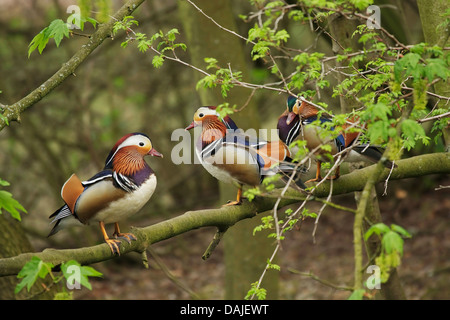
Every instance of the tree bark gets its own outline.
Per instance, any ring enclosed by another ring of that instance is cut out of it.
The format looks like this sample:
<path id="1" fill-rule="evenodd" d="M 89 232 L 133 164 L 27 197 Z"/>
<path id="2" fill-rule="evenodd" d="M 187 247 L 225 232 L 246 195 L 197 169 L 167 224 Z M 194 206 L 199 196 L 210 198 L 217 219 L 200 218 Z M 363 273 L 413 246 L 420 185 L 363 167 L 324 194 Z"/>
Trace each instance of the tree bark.
<path id="1" fill-rule="evenodd" d="M 365 231 L 363 224 L 364 218 L 368 218 L 373 223 L 378 223 L 383 221 L 379 210 L 378 199 L 373 186 L 371 190 L 365 190 L 371 194 L 363 211 L 361 214 L 357 213 L 355 217 L 354 233 L 355 259 L 355 279 L 361 279 L 362 275 L 362 248 L 358 244 Z M 350 37 L 361 22 L 355 19 L 350 20 L 341 15 L 336 14 L 330 17 L 330 29 L 333 40 L 333 50 L 335 54 L 344 54 L 344 49 L 351 48 L 356 51 L 361 49 L 357 41 L 357 37 Z M 387 284 L 383 285 L 382 295 L 385 299 L 389 296 L 398 296 L 398 300 L 404 298 L 404 293 L 400 290 L 391 291 L 392 288 L 401 288 L 396 270 L 393 271 Z M 356 100 L 352 97 L 345 97 L 341 96 L 340 99 L 341 112 L 345 113 L 349 112 L 357 106 Z M 380 249 L 381 243 L 378 241 L 366 246 L 369 257 Z M 359 209 L 362 197 L 360 192 L 355 192 L 354 196 Z M 339 82 L 341 82 L 347 77 L 339 72 L 337 76 Z M 344 60 L 341 62 L 336 62 L 336 67 L 342 67 L 347 65 Z M 355 281 L 355 285 L 356 289 L 361 289 L 357 287 L 362 284 L 362 281 Z M 356 165 L 350 165 L 355 169 Z"/>
<path id="2" fill-rule="evenodd" d="M 0 260 L 4 258 L 9 258 L 17 256 L 22 253 L 27 252 L 33 252 L 33 247 L 27 238 L 20 222 L 10 217 L 9 214 L 0 214 L 0 230 L 2 230 L 2 235 L 0 238 Z M 36 299 L 52 299 L 55 292 L 54 288 L 47 291 L 43 289 L 42 285 L 44 282 L 40 279 L 38 279 L 37 284 L 31 288 L 31 291 L 27 293 L 23 291 L 16 295 L 14 291 L 15 288 L 20 281 L 13 273 L 12 275 L 3 277 L 0 278 L 0 300 L 24 299 L 28 296 L 35 296 Z"/>
<path id="3" fill-rule="evenodd" d="M 445 13 L 449 6 L 448 0 L 417 0 L 424 37 L 426 42 L 431 45 L 437 45 L 444 48 L 449 43 L 450 31 L 450 25 L 442 26 L 438 30 L 438 26 L 444 22 L 443 14 Z M 440 81 L 434 85 L 435 92 L 436 94 L 448 97 L 450 96 L 450 82 L 448 81 Z M 443 129 L 443 133 L 446 150 L 448 153 L 450 150 L 450 123 L 448 123 L 447 127 Z M 440 100 L 440 107 L 450 110 L 450 104 L 444 100 Z"/>
<path id="4" fill-rule="evenodd" d="M 350 20 L 339 14 L 332 14 L 329 19 L 330 31 L 332 38 L 332 49 L 335 54 L 344 54 L 344 49 L 351 48 L 356 51 L 360 46 L 357 41 L 357 37 L 352 37 L 353 32 L 357 29 L 359 22 L 356 18 Z M 347 113 L 357 106 L 354 98 L 350 97 L 345 97 L 341 95 L 340 98 L 340 108 L 342 113 Z M 338 68 L 347 66 L 346 61 L 336 61 L 336 67 Z M 338 82 L 340 83 L 347 77 L 343 74 L 338 72 L 337 77 Z"/>

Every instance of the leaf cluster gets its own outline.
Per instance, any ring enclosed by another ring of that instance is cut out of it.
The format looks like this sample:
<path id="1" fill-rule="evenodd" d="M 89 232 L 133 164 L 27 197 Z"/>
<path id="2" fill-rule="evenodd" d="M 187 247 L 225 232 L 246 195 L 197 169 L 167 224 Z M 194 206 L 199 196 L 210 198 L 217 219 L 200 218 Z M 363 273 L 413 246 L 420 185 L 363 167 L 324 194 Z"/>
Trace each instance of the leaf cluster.
<path id="1" fill-rule="evenodd" d="M 69 38 L 70 32 L 72 32 L 70 28 L 74 23 L 79 29 L 84 30 L 85 23 L 88 22 L 92 24 L 95 28 L 97 24 L 96 20 L 90 17 L 83 16 L 78 13 L 74 13 L 68 17 L 66 22 L 60 19 L 56 19 L 51 22 L 50 25 L 46 27 L 37 34 L 32 40 L 29 45 L 28 58 L 37 48 L 40 55 L 47 45 L 50 39 L 54 39 L 56 45 L 58 48 L 61 42 L 64 37 Z"/>
<path id="2" fill-rule="evenodd" d="M 135 32 L 131 27 L 139 25 L 138 21 L 132 16 L 125 16 L 122 21 L 117 21 L 113 27 L 113 35 L 120 31 L 124 31 L 128 34 L 126 40 L 121 43 L 122 48 L 126 48 L 130 42 L 137 41 L 137 47 L 140 52 L 144 53 L 151 49 L 157 53 L 152 59 L 152 63 L 155 68 L 159 68 L 163 65 L 164 61 L 167 56 L 166 53 L 169 52 L 177 59 L 176 53 L 176 49 L 180 48 L 185 52 L 187 48 L 184 43 L 177 43 L 176 38 L 179 33 L 178 29 L 176 28 L 171 29 L 165 33 L 161 30 L 148 38 L 147 34 L 140 32 Z M 130 36 L 131 32 L 134 36 Z"/>
<path id="3" fill-rule="evenodd" d="M 19 273 L 17 277 L 22 280 L 18 283 L 15 289 L 16 294 L 26 287 L 28 292 L 38 279 L 45 279 L 48 275 L 52 279 L 52 283 L 56 284 L 65 279 L 71 286 L 82 285 L 92 291 L 92 287 L 89 281 L 89 277 L 101 277 L 102 274 L 93 268 L 88 266 L 81 266 L 77 261 L 72 260 L 62 263 L 60 267 L 62 275 L 56 276 L 52 270 L 55 266 L 51 263 L 44 262 L 38 257 L 34 256 L 28 263 L 27 262 Z M 54 299 L 67 299 L 72 296 L 65 291 L 57 293 Z M 78 277 L 73 277 L 76 271 Z M 74 283 L 77 279 L 80 283 Z"/>
<path id="4" fill-rule="evenodd" d="M 196 89 L 203 88 L 213 88 L 218 86 L 216 85 L 220 85 L 222 97 L 226 98 L 228 96 L 228 92 L 239 82 L 242 80 L 242 71 L 233 71 L 230 65 L 228 68 L 220 67 L 218 63 L 217 59 L 208 57 L 203 60 L 207 63 L 206 70 L 215 70 L 215 73 L 208 74 L 197 82 Z"/>
<path id="5" fill-rule="evenodd" d="M 262 288 L 259 286 L 259 282 L 255 282 L 251 284 L 251 288 L 247 293 L 244 299 L 247 300 L 251 299 L 254 296 L 256 296 L 258 300 L 264 300 L 266 299 L 267 291 L 266 289 Z"/>
<path id="6" fill-rule="evenodd" d="M 395 224 L 388 226 L 382 223 L 378 223 L 371 226 L 365 233 L 364 238 L 366 241 L 373 235 L 377 235 L 381 240 L 381 251 L 375 259 L 375 263 L 380 267 L 381 275 L 381 283 L 385 283 L 389 279 L 389 275 L 392 269 L 398 267 L 401 263 L 401 258 L 403 255 L 403 248 L 404 242 L 403 238 L 411 238 L 411 234 L 403 228 Z"/>
<path id="7" fill-rule="evenodd" d="M 17 220 L 21 221 L 21 217 L 20 212 L 28 213 L 27 212 L 27 211 L 18 201 L 13 198 L 12 194 L 4 190 L 0 190 L 0 214 L 2 214 L 2 209 L 9 212 L 13 218 L 17 219 Z M 0 179 L 0 185 L 1 187 L 5 187 L 11 185 L 7 181 Z"/>

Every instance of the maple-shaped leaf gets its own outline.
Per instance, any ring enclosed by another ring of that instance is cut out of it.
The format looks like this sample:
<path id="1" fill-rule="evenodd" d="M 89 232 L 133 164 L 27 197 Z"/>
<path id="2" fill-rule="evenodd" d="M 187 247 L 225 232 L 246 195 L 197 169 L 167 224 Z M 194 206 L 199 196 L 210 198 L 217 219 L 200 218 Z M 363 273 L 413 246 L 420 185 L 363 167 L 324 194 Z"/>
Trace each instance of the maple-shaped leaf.
<path id="1" fill-rule="evenodd" d="M 15 294 L 19 293 L 26 285 L 28 292 L 37 279 L 39 277 L 43 279 L 50 272 L 54 265 L 50 263 L 43 262 L 40 258 L 35 256 L 27 263 L 26 263 L 17 276 L 17 278 L 23 278 L 21 282 L 16 286 L 15 290 Z"/>
<path id="2" fill-rule="evenodd" d="M 2 212 L 2 208 L 10 213 L 12 217 L 20 221 L 21 220 L 20 211 L 27 213 L 26 209 L 16 200 L 12 197 L 12 194 L 6 191 L 2 190 L 0 190 L 0 215 Z M 8 186 L 9 184 L 7 181 L 0 179 L 0 186 Z"/>
<path id="3" fill-rule="evenodd" d="M 81 266 L 76 260 L 71 260 L 61 265 L 61 270 L 68 283 L 68 286 L 76 287 L 78 285 L 82 285 L 92 291 L 92 287 L 89 281 L 89 277 L 101 277 L 104 275 L 93 268 L 89 266 Z"/>
<path id="4" fill-rule="evenodd" d="M 69 37 L 69 29 L 67 23 L 60 19 L 56 19 L 51 22 L 46 31 L 45 34 L 48 38 L 54 38 L 57 47 L 59 47 L 59 45 L 65 35 L 68 39 Z"/>
<path id="5" fill-rule="evenodd" d="M 50 39 L 54 39 L 56 45 L 58 48 L 61 42 L 64 37 L 69 38 L 70 36 L 70 29 L 74 26 L 83 30 L 84 28 L 84 24 L 87 22 L 91 23 L 95 29 L 97 22 L 95 19 L 78 15 L 72 15 L 68 17 L 68 22 L 65 22 L 61 19 L 56 19 L 51 22 L 49 26 L 46 27 L 37 34 L 32 40 L 29 45 L 28 54 L 28 58 L 34 50 L 38 49 L 38 50 L 41 55 L 43 51 L 48 43 Z"/>

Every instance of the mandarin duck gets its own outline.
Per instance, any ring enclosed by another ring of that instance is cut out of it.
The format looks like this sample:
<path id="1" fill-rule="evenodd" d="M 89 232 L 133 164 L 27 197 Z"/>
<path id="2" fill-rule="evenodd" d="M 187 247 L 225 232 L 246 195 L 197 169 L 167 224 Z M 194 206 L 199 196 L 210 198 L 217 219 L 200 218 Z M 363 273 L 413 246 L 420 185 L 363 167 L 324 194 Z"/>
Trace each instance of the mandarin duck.
<path id="1" fill-rule="evenodd" d="M 195 112 L 192 123 L 185 130 L 189 130 L 195 127 L 201 127 L 201 133 L 197 140 L 195 148 L 197 156 L 205 169 L 218 180 L 236 185 L 238 189 L 236 200 L 224 205 L 238 205 L 242 203 L 242 190 L 244 185 L 257 186 L 261 184 L 265 177 L 273 175 L 281 171 L 286 174 L 293 169 L 300 173 L 303 168 L 299 168 L 291 161 L 289 148 L 281 141 L 275 141 L 271 142 L 255 138 L 245 134 L 228 115 L 221 118 L 214 107 L 201 107 Z M 302 188 L 307 188 L 298 177 L 293 181 Z"/>
<path id="2" fill-rule="evenodd" d="M 375 163 L 379 161 L 383 154 L 379 147 L 364 143 L 359 140 L 360 132 L 345 131 L 350 127 L 357 122 L 357 117 L 349 118 L 346 123 L 342 126 L 342 130 L 337 137 L 330 139 L 330 137 L 324 137 L 324 128 L 311 124 L 318 119 L 321 123 L 332 122 L 330 115 L 325 114 L 318 116 L 319 109 L 315 106 L 307 102 L 303 99 L 293 96 L 289 96 L 287 100 L 287 107 L 284 113 L 279 117 L 277 127 L 280 139 L 288 146 L 295 140 L 301 139 L 306 141 L 306 146 L 310 151 L 315 150 L 315 155 L 317 163 L 316 177 L 305 182 L 312 182 L 321 180 L 321 163 L 329 161 L 329 158 L 325 155 L 329 152 L 317 147 L 328 143 L 331 147 L 331 154 L 333 156 L 347 148 L 352 146 L 350 150 L 344 157 L 344 161 L 351 162 L 357 162 L 362 161 Z M 337 179 L 340 175 L 340 166 L 338 166 L 332 179 Z M 383 163 L 386 167 L 391 168 L 394 164 L 388 160 Z M 330 130 L 334 130 L 333 126 Z"/>
<path id="3" fill-rule="evenodd" d="M 61 196 L 65 203 L 62 207 L 55 211 L 50 217 L 55 224 L 48 236 L 53 235 L 63 228 L 74 225 L 88 224 L 92 222 L 98 222 L 105 241 L 109 246 L 113 254 L 120 254 L 119 246 L 121 238 L 129 242 L 137 239 L 132 233 L 120 233 L 118 221 L 122 220 L 138 212 L 147 202 L 155 191 L 157 180 L 154 172 L 143 158 L 148 155 L 162 157 L 160 153 L 153 148 L 150 138 L 142 133 L 132 133 L 122 137 L 114 146 L 106 159 L 104 169 L 86 181 L 81 181 L 74 173 L 64 184 L 61 191 Z M 114 239 L 109 238 L 105 229 L 105 224 L 115 223 L 115 230 L 113 234 Z"/>

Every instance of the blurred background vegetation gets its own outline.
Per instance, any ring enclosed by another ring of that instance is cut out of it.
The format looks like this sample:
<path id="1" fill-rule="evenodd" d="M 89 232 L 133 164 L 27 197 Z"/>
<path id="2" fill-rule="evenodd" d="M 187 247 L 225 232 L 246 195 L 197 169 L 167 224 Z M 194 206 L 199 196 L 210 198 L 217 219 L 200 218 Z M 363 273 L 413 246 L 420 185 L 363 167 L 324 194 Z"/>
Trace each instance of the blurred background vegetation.
<path id="1" fill-rule="evenodd" d="M 145 226 L 191 210 L 219 205 L 220 200 L 219 183 L 198 165 L 175 165 L 170 160 L 171 151 L 176 142 L 170 141 L 173 130 L 186 127 L 192 120 L 192 115 L 199 105 L 201 92 L 195 90 L 197 77 L 193 70 L 168 61 L 159 69 L 153 68 L 151 53 L 140 53 L 136 48 L 120 48 L 124 34 L 119 34 L 114 40 L 108 39 L 84 62 L 78 70 L 53 92 L 22 115 L 20 124 L 14 123 L 0 132 L 0 177 L 12 183 L 9 190 L 28 211 L 22 222 L 34 249 L 38 251 L 48 247 L 65 248 L 88 246 L 101 241 L 101 236 L 96 227 L 69 229 L 51 238 L 46 238 L 49 231 L 48 216 L 61 205 L 60 188 L 73 171 L 84 180 L 103 167 L 106 156 L 119 137 L 130 132 L 145 132 L 151 137 L 155 148 L 166 156 L 163 160 L 152 158 L 147 160 L 158 176 L 158 187 L 153 197 L 142 211 L 121 225 L 125 231 L 131 226 Z M 28 46 L 32 38 L 54 19 L 67 17 L 66 8 L 73 3 L 82 5 L 86 1 L 66 0 L 1 0 L 0 8 L 0 102 L 9 105 L 19 100 L 47 79 L 85 43 L 86 38 L 75 35 L 69 39 L 64 39 L 59 48 L 50 42 L 41 56 L 36 52 L 27 58 Z M 223 258 L 221 248 L 205 263 L 200 258 L 214 232 L 208 229 L 167 241 L 154 247 L 175 275 L 204 298 L 223 298 Z M 109 282 L 99 280 L 92 291 L 76 293 L 82 298 L 149 298 L 164 299 L 193 297 L 163 275 L 161 267 L 152 262 L 153 271 L 145 271 L 149 281 L 146 285 L 141 278 L 126 277 L 117 270 L 125 265 L 141 271 L 138 256 L 130 255 L 99 266 Z M 337 249 L 327 245 L 332 238 L 324 238 L 312 246 L 309 230 L 295 236 L 279 256 L 295 268 L 306 270 L 314 266 L 297 261 L 324 261 L 333 252 L 345 260 L 346 254 L 342 252 L 346 246 L 351 260 L 351 227 L 351 217 L 338 218 L 342 213 L 334 213 L 323 219 L 323 234 L 344 234 L 345 244 Z M 180 10 L 180 0 L 161 1 L 147 1 L 133 14 L 139 22 L 139 30 L 150 35 L 160 30 L 167 31 L 173 28 L 180 30 L 179 41 L 187 44 L 188 50 L 179 58 L 190 62 L 190 48 Z M 412 0 L 404 1 L 386 1 L 381 21 L 402 42 L 413 44 L 424 41 L 416 3 Z M 327 288 L 284 269 L 280 298 L 342 298 L 338 290 Z M 393 211 L 387 220 L 414 213 L 406 210 L 408 198 L 430 191 L 442 177 L 424 177 L 416 190 L 411 190 L 409 181 L 392 183 L 393 196 L 382 207 Z M 285 97 L 274 92 L 258 91 L 251 100 L 255 107 L 249 112 L 259 119 L 261 128 L 275 128 L 278 116 L 284 111 Z M 308 25 L 295 24 L 290 20 L 283 20 L 283 26 L 291 35 L 289 46 L 304 49 L 312 46 L 332 56 L 330 37 L 317 37 Z M 430 204 L 417 204 L 425 229 L 431 216 L 447 217 L 450 210 L 449 198 L 433 195 Z M 247 45 L 244 53 L 251 83 L 266 83 L 276 80 L 260 61 L 251 61 Z M 246 35 L 251 26 L 237 16 L 254 10 L 249 1 L 230 0 L 238 33 Z M 95 18 L 100 22 L 120 7 L 124 2 L 116 1 L 92 1 Z M 448 232 L 441 229 L 424 231 L 438 251 L 448 248 Z M 448 290 L 440 293 L 427 289 L 413 287 L 410 291 L 414 298 L 449 298 Z M 444 269 L 443 275 L 448 275 L 447 265 L 439 259 L 439 252 L 434 252 L 433 259 L 426 267 L 429 272 Z M 332 278 L 346 275 L 346 267 L 352 268 L 352 261 L 336 260 Z M 331 94 L 322 98 L 330 105 L 334 103 Z M 447 240 L 437 245 L 437 231 L 440 237 L 445 235 Z M 301 256 L 300 241 L 305 245 L 305 256 Z M 88 26 L 82 33 L 93 33 L 92 27 Z M 350 197 L 342 197 L 341 201 L 355 201 Z M 216 104 L 225 102 L 219 97 Z M 406 227 L 420 227 L 402 223 Z M 346 280 L 351 281 L 350 271 Z"/>

